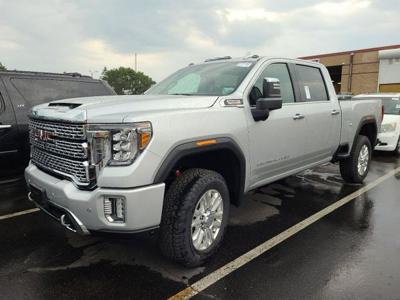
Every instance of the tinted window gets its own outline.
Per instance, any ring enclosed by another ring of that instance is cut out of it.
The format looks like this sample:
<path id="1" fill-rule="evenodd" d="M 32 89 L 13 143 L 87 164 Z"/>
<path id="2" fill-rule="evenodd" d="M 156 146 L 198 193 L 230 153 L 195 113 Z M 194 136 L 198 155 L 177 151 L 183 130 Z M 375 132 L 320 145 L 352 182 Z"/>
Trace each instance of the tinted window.
<path id="1" fill-rule="evenodd" d="M 55 100 L 80 97 L 95 96 L 112 95 L 112 92 L 99 81 L 79 81 L 67 80 L 47 79 L 25 78 L 12 78 L 11 82 L 24 99 L 28 101 L 32 105 L 44 103 Z"/>
<path id="2" fill-rule="evenodd" d="M 263 85 L 263 79 L 267 77 L 280 79 L 281 95 L 283 103 L 291 103 L 295 101 L 292 82 L 290 76 L 287 64 L 283 63 L 275 63 L 277 64 L 272 64 L 266 67 L 257 80 L 250 94 L 250 104 L 255 105 L 256 99 L 262 97 Z"/>
<path id="3" fill-rule="evenodd" d="M 325 101 L 329 100 L 324 80 L 320 69 L 314 67 L 299 65 L 297 65 L 297 74 L 299 78 L 299 83 L 301 92 L 302 100 L 305 101 Z"/>
<path id="4" fill-rule="evenodd" d="M 1 94 L 1 91 L 0 93 L 0 115 L 3 111 L 4 113 L 5 108 L 5 104 Z"/>

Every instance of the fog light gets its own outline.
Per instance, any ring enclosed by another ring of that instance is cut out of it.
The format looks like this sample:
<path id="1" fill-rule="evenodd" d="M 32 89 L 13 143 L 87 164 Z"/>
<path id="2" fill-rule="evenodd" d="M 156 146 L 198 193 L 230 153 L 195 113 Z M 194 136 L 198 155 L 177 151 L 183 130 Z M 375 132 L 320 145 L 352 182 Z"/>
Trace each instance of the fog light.
<path id="1" fill-rule="evenodd" d="M 104 200 L 104 211 L 105 217 L 109 222 L 116 223 L 120 223 L 125 221 L 125 199 L 122 197 L 105 197 Z"/>

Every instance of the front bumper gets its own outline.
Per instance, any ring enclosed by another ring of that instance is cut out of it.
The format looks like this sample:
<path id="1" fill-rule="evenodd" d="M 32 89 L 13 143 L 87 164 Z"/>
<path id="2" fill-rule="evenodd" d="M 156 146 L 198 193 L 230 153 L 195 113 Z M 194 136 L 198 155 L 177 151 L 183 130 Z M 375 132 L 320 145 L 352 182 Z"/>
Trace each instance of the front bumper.
<path id="1" fill-rule="evenodd" d="M 161 219 L 165 185 L 164 183 L 142 187 L 129 189 L 105 188 L 98 188 L 92 191 L 85 191 L 77 189 L 72 182 L 56 178 L 42 171 L 35 166 L 31 164 L 25 169 L 25 177 L 28 185 L 42 191 L 46 197 L 49 205 L 44 207 L 37 202 L 34 203 L 44 211 L 57 219 L 67 228 L 85 234 L 91 231 L 124 232 L 137 232 L 151 229 L 159 226 Z M 104 211 L 104 196 L 125 197 L 125 223 L 114 223 L 110 222 L 105 218 Z M 62 217 L 64 211 L 65 217 Z"/>
<path id="2" fill-rule="evenodd" d="M 392 133 L 380 133 L 378 136 L 378 141 L 379 141 L 375 148 L 375 150 L 382 151 L 393 151 L 396 149 L 398 142 L 399 138 L 399 134 L 394 132 Z"/>

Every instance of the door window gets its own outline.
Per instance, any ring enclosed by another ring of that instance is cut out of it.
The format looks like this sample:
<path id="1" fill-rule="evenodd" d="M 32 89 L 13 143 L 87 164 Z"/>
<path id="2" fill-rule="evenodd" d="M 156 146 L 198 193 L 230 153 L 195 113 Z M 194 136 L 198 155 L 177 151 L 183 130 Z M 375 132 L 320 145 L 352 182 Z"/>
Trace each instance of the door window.
<path id="1" fill-rule="evenodd" d="M 315 67 L 308 66 L 302 65 L 296 65 L 297 74 L 299 78 L 299 82 L 302 101 L 310 102 L 311 101 L 325 101 L 329 100 L 327 91 L 325 83 L 320 69 Z"/>
<path id="2" fill-rule="evenodd" d="M 267 77 L 280 79 L 281 95 L 283 103 L 291 103 L 295 102 L 295 98 L 294 94 L 292 81 L 290 75 L 287 64 L 283 63 L 275 63 L 267 66 L 258 78 L 250 93 L 249 97 L 250 105 L 255 106 L 257 99 L 262 97 L 263 83 L 263 79 Z"/>

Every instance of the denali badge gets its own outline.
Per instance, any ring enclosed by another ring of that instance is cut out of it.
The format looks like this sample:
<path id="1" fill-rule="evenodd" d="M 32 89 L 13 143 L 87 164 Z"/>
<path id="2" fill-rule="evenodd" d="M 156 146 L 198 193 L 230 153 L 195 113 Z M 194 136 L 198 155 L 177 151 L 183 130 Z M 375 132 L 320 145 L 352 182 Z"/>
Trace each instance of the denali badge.
<path id="1" fill-rule="evenodd" d="M 40 129 L 33 129 L 33 136 L 34 136 L 36 140 L 47 141 L 51 140 L 53 136 L 54 135 L 50 132 Z"/>

